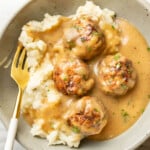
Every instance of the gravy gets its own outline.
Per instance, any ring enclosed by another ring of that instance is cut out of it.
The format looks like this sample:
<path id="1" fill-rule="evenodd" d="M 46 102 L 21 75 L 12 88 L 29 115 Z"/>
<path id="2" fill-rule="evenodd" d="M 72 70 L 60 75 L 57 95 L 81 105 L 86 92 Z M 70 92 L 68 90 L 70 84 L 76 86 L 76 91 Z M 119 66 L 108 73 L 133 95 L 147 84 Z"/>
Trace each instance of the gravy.
<path id="1" fill-rule="evenodd" d="M 88 138 L 90 139 L 99 140 L 103 140 L 112 138 L 120 134 L 126 130 L 134 124 L 135 122 L 143 112 L 145 108 L 149 101 L 149 97 L 148 96 L 150 93 L 149 87 L 150 79 L 150 72 L 149 68 L 150 62 L 150 54 L 147 50 L 148 45 L 142 35 L 138 32 L 136 28 L 131 25 L 127 20 L 122 19 L 118 19 L 117 21 L 121 30 L 122 45 L 120 47 L 120 52 L 125 56 L 131 60 L 132 60 L 134 68 L 136 69 L 137 75 L 137 81 L 135 87 L 124 96 L 120 97 L 113 97 L 104 95 L 99 89 L 98 81 L 98 77 L 96 77 L 96 87 L 94 91 L 93 89 L 92 95 L 95 96 L 100 97 L 101 100 L 107 109 L 108 115 L 109 116 L 107 125 L 106 126 L 102 132 L 98 135 L 95 135 Z M 92 64 L 92 68 L 98 62 L 96 61 Z"/>
<path id="2" fill-rule="evenodd" d="M 124 131 L 128 129 L 139 117 L 143 112 L 145 108 L 149 101 L 148 95 L 150 94 L 149 86 L 150 80 L 150 72 L 149 68 L 150 62 L 150 54 L 147 50 L 148 45 L 142 35 L 138 32 L 136 28 L 132 26 L 129 22 L 123 19 L 117 19 L 118 24 L 121 31 L 121 35 L 122 45 L 120 45 L 119 50 L 123 55 L 132 60 L 134 68 L 135 68 L 138 76 L 137 81 L 135 87 L 124 96 L 118 97 L 114 97 L 106 95 L 101 91 L 99 86 L 98 77 L 95 72 L 96 65 L 104 56 L 101 55 L 91 61 L 88 62 L 91 70 L 91 75 L 95 80 L 95 85 L 93 89 L 88 95 L 96 97 L 102 101 L 108 113 L 108 122 L 105 128 L 100 134 L 88 137 L 89 139 L 96 140 L 104 140 L 112 138 L 120 134 Z M 67 110 L 76 98 L 68 96 L 63 96 L 62 102 L 63 104 L 59 104 L 53 108 L 51 108 L 51 105 L 47 105 L 46 110 L 34 110 L 30 108 L 26 111 L 30 113 L 25 113 L 24 116 L 29 123 L 32 124 L 34 119 L 41 118 L 45 120 L 45 124 L 43 125 L 43 129 L 46 133 L 52 130 L 48 122 L 49 119 L 54 116 L 58 118 L 62 116 L 63 112 L 67 111 Z M 48 51 L 51 51 L 52 47 L 52 44 L 63 37 L 63 33 L 61 29 L 68 27 L 67 23 L 63 23 L 58 27 L 57 32 L 55 29 L 41 33 L 28 33 L 35 39 L 40 39 L 48 44 Z M 59 57 L 65 53 L 58 53 Z M 54 55 L 52 52 L 51 59 Z"/>

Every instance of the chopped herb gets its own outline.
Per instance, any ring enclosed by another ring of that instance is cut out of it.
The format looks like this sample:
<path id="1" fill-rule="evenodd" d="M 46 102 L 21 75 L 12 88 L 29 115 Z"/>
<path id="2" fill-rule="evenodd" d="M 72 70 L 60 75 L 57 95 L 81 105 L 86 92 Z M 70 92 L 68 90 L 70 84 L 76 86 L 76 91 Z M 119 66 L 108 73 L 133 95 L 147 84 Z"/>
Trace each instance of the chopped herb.
<path id="1" fill-rule="evenodd" d="M 115 56 L 114 54 L 114 60 L 117 61 L 120 59 L 120 54 L 116 54 Z"/>
<path id="2" fill-rule="evenodd" d="M 85 42 L 87 39 L 84 37 L 82 37 L 80 38 L 82 42 Z"/>
<path id="3" fill-rule="evenodd" d="M 123 108 L 121 111 L 121 115 L 125 123 L 128 119 L 129 117 L 128 111 L 127 113 Z"/>
<path id="4" fill-rule="evenodd" d="M 148 95 L 149 100 L 150 99 L 150 95 Z"/>
<path id="5" fill-rule="evenodd" d="M 134 71 L 130 68 L 131 69 L 127 69 L 127 72 L 130 74 Z"/>
<path id="6" fill-rule="evenodd" d="M 62 75 L 61 73 L 61 79 L 65 81 L 67 81 L 68 77 L 67 74 L 63 73 Z"/>
<path id="7" fill-rule="evenodd" d="M 102 33 L 94 31 L 93 30 L 92 35 L 100 37 L 102 36 Z"/>
<path id="8" fill-rule="evenodd" d="M 71 50 L 74 46 L 75 48 L 75 42 L 72 41 L 68 41 L 69 49 Z"/>
<path id="9" fill-rule="evenodd" d="M 82 30 L 82 27 L 75 25 L 72 27 L 75 28 L 77 30 Z"/>
<path id="10" fill-rule="evenodd" d="M 115 29 L 115 27 L 116 26 L 112 25 L 112 29 Z"/>
<path id="11" fill-rule="evenodd" d="M 129 88 L 124 84 L 121 84 L 121 88 L 125 90 Z"/>
<path id="12" fill-rule="evenodd" d="M 50 122 L 50 125 L 53 130 L 54 128 L 54 123 L 52 122 Z"/>
<path id="13" fill-rule="evenodd" d="M 62 80 L 67 81 L 67 77 Z"/>
<path id="14" fill-rule="evenodd" d="M 99 118 L 96 122 L 96 124 L 99 124 L 101 120 Z"/>
<path id="15" fill-rule="evenodd" d="M 87 75 L 84 74 L 83 77 L 83 79 L 87 80 L 85 79 L 87 79 Z"/>
<path id="16" fill-rule="evenodd" d="M 50 90 L 51 89 L 46 90 L 49 92 Z"/>
<path id="17" fill-rule="evenodd" d="M 148 46 L 147 51 L 150 51 L 150 47 L 149 48 Z"/>
<path id="18" fill-rule="evenodd" d="M 92 47 L 88 47 L 88 46 L 85 48 L 89 51 L 93 50 L 92 49 Z"/>
<path id="19" fill-rule="evenodd" d="M 80 129 L 78 127 L 74 126 L 73 125 L 72 130 L 74 133 L 80 133 Z"/>
<path id="20" fill-rule="evenodd" d="M 145 109 L 143 109 L 145 108 L 141 109 L 141 113 L 144 113 Z"/>
<path id="21" fill-rule="evenodd" d="M 98 112 L 100 111 L 96 108 L 94 108 L 95 113 L 96 112 Z"/>
<path id="22" fill-rule="evenodd" d="M 138 61 L 137 64 L 140 64 L 140 61 Z"/>

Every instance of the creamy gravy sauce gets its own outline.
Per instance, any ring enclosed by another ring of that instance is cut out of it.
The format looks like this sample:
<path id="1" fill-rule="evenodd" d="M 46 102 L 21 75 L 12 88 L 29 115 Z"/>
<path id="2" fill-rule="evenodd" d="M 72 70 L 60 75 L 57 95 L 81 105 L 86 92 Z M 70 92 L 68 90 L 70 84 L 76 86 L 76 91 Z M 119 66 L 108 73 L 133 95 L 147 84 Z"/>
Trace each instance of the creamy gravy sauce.
<path id="1" fill-rule="evenodd" d="M 121 39 L 123 44 L 119 47 L 119 51 L 128 58 L 132 61 L 138 75 L 137 80 L 135 87 L 124 96 L 118 97 L 114 97 L 105 95 L 100 89 L 98 81 L 98 77 L 95 72 L 94 69 L 98 63 L 103 57 L 101 55 L 89 62 L 88 63 L 90 67 L 91 71 L 91 76 L 93 76 L 95 80 L 95 85 L 92 91 L 87 94 L 88 95 L 94 96 L 101 100 L 106 108 L 106 110 L 108 113 L 108 122 L 106 126 L 102 132 L 98 135 L 90 136 L 89 139 L 96 140 L 103 140 L 111 138 L 116 136 L 120 134 L 127 129 L 137 120 L 144 110 L 146 106 L 149 101 L 148 96 L 150 93 L 150 72 L 149 68 L 150 62 L 150 54 L 147 50 L 147 44 L 142 35 L 138 32 L 136 28 L 134 27 L 124 19 L 116 19 L 120 27 L 121 33 Z M 63 96 L 62 102 L 53 107 L 48 104 L 46 109 L 42 109 L 36 110 L 29 108 L 24 115 L 27 121 L 32 124 L 34 119 L 41 118 L 45 120 L 45 124 L 42 127 L 44 131 L 48 133 L 52 130 L 50 123 L 51 118 L 55 117 L 59 119 L 63 122 L 61 118 L 62 114 L 70 108 L 71 104 L 73 104 L 76 98 L 76 97 Z M 63 36 L 62 28 L 67 28 L 71 24 L 69 20 L 63 19 L 67 22 L 62 24 L 55 31 L 55 29 L 41 33 L 28 33 L 35 39 L 41 39 L 48 44 L 48 51 L 51 52 L 52 46 L 57 40 L 62 38 Z M 61 57 L 64 55 L 64 51 L 58 53 L 58 56 Z M 57 53 L 51 53 L 51 59 Z"/>
<path id="2" fill-rule="evenodd" d="M 92 95 L 95 96 L 99 97 L 104 104 L 107 109 L 108 115 L 109 116 L 107 125 L 106 126 L 102 132 L 98 135 L 96 135 L 89 137 L 91 139 L 102 140 L 111 138 L 116 136 L 120 134 L 124 131 L 126 130 L 137 120 L 144 110 L 149 100 L 148 96 L 150 92 L 149 82 L 150 84 L 150 72 L 149 68 L 150 62 L 150 55 L 148 51 L 147 52 L 147 47 L 148 47 L 146 42 L 142 35 L 138 32 L 136 28 L 131 25 L 130 23 L 123 19 L 119 19 L 116 21 L 120 24 L 119 25 L 121 31 L 121 35 L 123 43 L 124 44 L 120 46 L 120 52 L 132 61 L 137 73 L 137 81 L 135 87 L 124 96 L 114 98 L 116 97 L 107 96 L 102 92 L 99 90 L 98 77 L 96 77 L 96 87 L 94 91 L 93 89 Z M 97 62 L 95 59 L 95 64 L 92 65 L 94 66 Z"/>

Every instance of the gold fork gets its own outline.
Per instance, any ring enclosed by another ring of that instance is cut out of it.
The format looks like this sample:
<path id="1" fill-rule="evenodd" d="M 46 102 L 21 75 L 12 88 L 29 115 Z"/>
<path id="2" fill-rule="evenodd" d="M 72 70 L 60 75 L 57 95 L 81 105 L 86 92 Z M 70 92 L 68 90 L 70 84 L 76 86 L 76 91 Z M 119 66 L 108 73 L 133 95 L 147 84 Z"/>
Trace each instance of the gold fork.
<path id="1" fill-rule="evenodd" d="M 20 111 L 22 96 L 24 90 L 27 84 L 29 79 L 29 75 L 28 70 L 26 59 L 26 51 L 24 47 L 20 44 L 18 44 L 18 45 L 15 56 L 14 57 L 11 68 L 11 77 L 14 79 L 18 86 L 19 90 L 15 107 L 12 118 L 11 119 L 9 126 L 7 138 L 5 146 L 5 150 L 12 150 L 17 129 L 19 116 L 20 116 Z"/>

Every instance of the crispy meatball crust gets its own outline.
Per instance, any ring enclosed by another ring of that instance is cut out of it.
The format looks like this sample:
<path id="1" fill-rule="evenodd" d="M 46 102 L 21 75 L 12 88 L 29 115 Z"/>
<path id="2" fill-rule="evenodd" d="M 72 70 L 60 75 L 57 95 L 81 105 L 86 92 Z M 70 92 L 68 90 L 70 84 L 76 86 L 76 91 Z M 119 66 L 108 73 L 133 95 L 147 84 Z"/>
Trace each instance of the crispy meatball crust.
<path id="1" fill-rule="evenodd" d="M 77 19 L 72 22 L 74 22 L 72 27 L 70 27 L 75 29 L 77 33 L 77 37 L 71 41 L 70 41 L 72 44 L 72 52 L 78 57 L 84 60 L 89 60 L 93 58 L 95 56 L 99 54 L 104 50 L 106 46 L 105 39 L 104 35 L 102 31 L 98 25 L 98 22 L 94 21 L 88 16 L 84 16 L 86 15 L 82 16 L 80 17 L 82 18 L 75 18 Z"/>
<path id="2" fill-rule="evenodd" d="M 94 80 L 93 79 L 89 77 L 89 69 L 87 65 L 82 61 L 78 59 L 74 58 L 67 58 L 69 59 L 64 59 L 59 62 L 59 63 L 55 65 L 53 75 L 53 79 L 58 90 L 65 94 L 66 95 L 76 95 L 80 96 L 85 94 L 92 88 L 94 84 Z"/>
<path id="3" fill-rule="evenodd" d="M 100 133 L 106 124 L 107 122 L 107 117 L 106 112 L 102 103 L 94 97 L 86 96 L 84 97 L 83 97 L 75 103 L 72 107 L 73 108 L 69 110 L 67 116 L 67 122 L 70 127 L 74 127 L 78 129 L 82 134 L 86 136 L 91 135 L 97 134 Z"/>
<path id="4" fill-rule="evenodd" d="M 131 60 L 128 59 L 119 53 L 116 53 L 118 54 L 106 56 L 106 58 L 104 58 L 100 64 L 98 69 L 99 69 L 98 75 L 100 83 L 101 90 L 108 94 L 116 96 L 123 95 L 125 95 L 126 94 L 128 90 L 133 88 L 136 82 L 136 72 L 134 68 L 133 67 Z"/>

